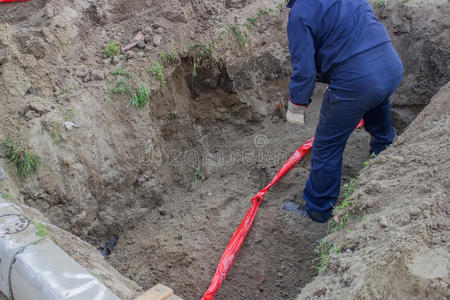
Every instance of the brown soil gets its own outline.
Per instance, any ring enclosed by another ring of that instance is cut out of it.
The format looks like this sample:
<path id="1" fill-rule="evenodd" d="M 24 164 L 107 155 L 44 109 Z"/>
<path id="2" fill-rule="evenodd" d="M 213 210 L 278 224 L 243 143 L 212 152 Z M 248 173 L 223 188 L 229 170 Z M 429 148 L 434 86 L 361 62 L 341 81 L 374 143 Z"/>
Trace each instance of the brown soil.
<path id="1" fill-rule="evenodd" d="M 268 182 L 293 151 L 314 133 L 324 87 L 319 85 L 307 114 L 307 126 L 300 128 L 286 124 L 280 112 L 280 102 L 286 100 L 290 65 L 285 29 L 288 12 L 273 0 L 194 1 L 96 0 L 34 0 L 30 2 L 1 4 L 0 19 L 6 26 L 0 26 L 0 137 L 13 140 L 29 146 L 42 159 L 39 172 L 24 180 L 18 179 L 14 168 L 4 156 L 0 161 L 8 176 L 0 185 L 0 191 L 15 195 L 12 201 L 37 208 L 53 223 L 97 247 L 116 236 L 119 240 L 108 261 L 121 273 L 146 289 L 159 282 L 169 285 L 185 299 L 198 299 L 206 289 L 225 246 L 250 205 L 250 198 Z M 314 249 L 327 230 L 326 225 L 318 225 L 282 211 L 281 206 L 286 200 L 301 203 L 301 191 L 308 175 L 309 160 L 309 155 L 269 192 L 228 277 L 217 295 L 217 299 L 282 299 L 295 296 L 316 274 L 312 260 L 318 257 Z M 405 82 L 393 99 L 397 106 L 394 115 L 398 124 L 408 124 L 441 82 L 448 81 L 447 17 L 448 6 L 435 1 L 426 9 L 414 1 L 407 4 L 399 0 L 389 4 L 383 17 L 406 66 Z M 362 129 L 351 136 L 344 157 L 343 182 L 357 176 L 368 156 L 368 136 Z M 127 107 L 130 96 L 111 93 L 120 77 L 111 73 L 118 70 L 129 72 L 134 76 L 125 78 L 133 92 L 140 83 L 152 88 L 150 104 L 141 109 Z M 87 268 L 97 268 L 91 248 L 72 236 L 56 232 L 55 240 Z M 142 29 L 146 42 L 111 62 L 102 52 L 108 41 L 116 41 L 125 46 Z M 135 285 L 114 273 L 108 278 L 106 265 L 102 264 L 102 279 L 114 290 L 115 282 L 121 281 L 130 288 L 117 291 L 124 299 L 133 299 L 130 290 L 138 290 Z M 242 24 L 261 12 L 255 28 L 239 27 L 246 35 L 246 46 L 240 47 L 233 28 L 221 35 L 228 24 Z M 177 52 L 176 60 L 163 63 L 164 84 L 148 71 L 160 55 Z M 418 67 L 410 60 L 411 40 L 432 56 Z M 212 41 L 216 42 L 216 50 L 194 61 L 190 46 L 197 44 L 206 45 Z M 408 31 L 402 32 L 396 24 L 406 16 L 414 16 Z M 68 119 L 80 127 L 68 132 L 61 124 Z M 426 24 L 433 36 L 421 34 L 420 24 Z M 439 65 L 439 82 L 432 78 L 434 65 Z M 430 11 L 438 15 L 436 22 L 427 18 Z M 72 243 L 84 249 L 77 253 Z M 418 97 L 408 102 L 411 92 Z M 154 36 L 161 37 L 160 45 Z"/>

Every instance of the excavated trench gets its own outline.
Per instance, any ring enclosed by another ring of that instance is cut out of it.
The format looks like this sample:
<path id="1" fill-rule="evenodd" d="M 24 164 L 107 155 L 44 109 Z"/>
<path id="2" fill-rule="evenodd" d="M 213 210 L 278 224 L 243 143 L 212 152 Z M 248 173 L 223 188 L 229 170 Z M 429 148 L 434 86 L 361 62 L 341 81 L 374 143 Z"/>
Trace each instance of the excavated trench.
<path id="1" fill-rule="evenodd" d="M 284 35 L 286 15 L 262 21 L 254 37 L 248 36 L 251 55 L 232 50 L 232 63 L 199 67 L 194 77 L 192 61 L 184 59 L 165 73 L 170 74 L 165 89 L 154 92 L 149 108 L 136 111 L 124 108 L 128 99 L 102 102 L 109 87 L 105 82 L 85 82 L 75 74 L 86 67 L 106 71 L 105 81 L 114 80 L 98 55 L 104 45 L 99 36 L 115 40 L 119 31 L 122 45 L 127 43 L 136 30 L 156 23 L 143 17 L 127 18 L 133 9 L 125 10 L 122 17 L 107 17 L 99 6 L 88 7 L 86 15 L 77 20 L 85 30 L 78 30 L 69 13 L 57 15 L 59 5 L 49 0 L 37 0 L 29 3 L 38 12 L 33 14 L 12 6 L 5 6 L 5 21 L 13 25 L 41 27 L 42 20 L 52 21 L 55 14 L 60 18 L 56 25 L 54 44 L 44 45 L 39 31 L 23 31 L 3 45 L 16 54 L 3 63 L 4 68 L 21 71 L 24 55 L 34 55 L 42 65 L 34 65 L 21 75 L 34 85 L 27 86 L 5 81 L 11 94 L 3 94 L 16 114 L 8 114 L 2 124 L 9 136 L 19 136 L 20 131 L 31 132 L 29 142 L 46 163 L 35 179 L 24 183 L 20 191 L 25 203 L 40 210 L 56 225 L 77 235 L 99 248 L 109 262 L 119 271 L 146 289 L 160 282 L 169 286 L 185 299 L 199 299 L 208 286 L 224 248 L 251 204 L 250 199 L 267 184 L 290 155 L 305 141 L 315 134 L 324 86 L 318 85 L 307 113 L 306 127 L 294 127 L 283 120 L 281 101 L 287 99 L 289 65 L 286 40 L 273 37 Z M 295 296 L 318 273 L 313 267 L 318 256 L 313 250 L 327 231 L 326 225 L 314 223 L 283 211 L 282 204 L 287 201 L 302 203 L 301 193 L 309 172 L 310 153 L 266 195 L 252 228 L 233 266 L 216 299 L 283 299 Z M 425 41 L 423 50 L 408 46 L 413 39 L 423 39 L 423 29 L 401 27 L 417 13 L 422 19 L 434 14 L 403 8 L 404 0 L 381 13 L 409 73 L 393 99 L 395 121 L 404 127 L 426 103 L 427 93 L 434 93 L 439 83 L 434 79 L 448 80 L 446 52 L 439 45 L 448 39 L 434 41 L 430 49 Z M 358 175 L 369 155 L 369 135 L 363 130 L 357 130 L 349 139 L 344 156 L 342 183 Z M 43 132 L 42 125 L 63 122 L 56 106 L 69 107 L 78 113 L 74 119 L 81 127 L 72 133 L 63 132 L 63 145 L 54 145 L 50 134 Z M 46 99 L 54 106 L 29 120 L 22 119 L 24 90 L 31 101 L 45 103 Z M 138 73 L 152 61 L 149 51 L 141 62 L 135 57 L 123 62 L 127 70 Z M 54 67 L 51 53 L 70 57 L 65 68 Z M 36 43 L 17 48 L 9 47 L 35 34 L 38 38 Z M 428 32 L 431 37 L 446 27 L 439 24 Z M 131 8 L 140 8 L 143 1 L 129 1 Z M 208 27 L 210 10 L 206 10 L 203 26 Z M 60 94 L 69 85 L 73 87 L 73 93 Z M 406 104 L 414 108 L 414 113 L 403 111 Z M 174 40 L 188 33 L 180 29 Z M 237 76 L 237 69 L 244 69 L 243 76 Z M 434 71 L 440 65 L 443 75 Z M 201 4 L 208 7 L 216 4 L 207 2 Z M 417 57 L 428 61 L 418 63 Z M 172 51 L 168 44 L 163 50 Z M 75 1 L 81 8 L 83 1 Z"/>
<path id="2" fill-rule="evenodd" d="M 325 86 L 318 86 L 311 105 L 308 110 L 306 127 L 295 127 L 284 121 L 277 102 L 272 100 L 287 89 L 287 78 L 270 81 L 257 92 L 263 97 L 257 105 L 246 103 L 230 89 L 232 85 L 224 67 L 202 69 L 198 69 L 197 76 L 192 78 L 192 65 L 184 63 L 174 71 L 168 83 L 168 94 L 177 94 L 177 99 L 182 99 L 177 108 L 172 107 L 167 111 L 172 118 L 161 127 L 161 133 L 166 149 L 166 156 L 158 172 L 166 177 L 162 192 L 147 196 L 154 206 L 138 218 L 119 225 L 120 230 L 113 229 L 90 240 L 105 248 L 108 241 L 119 239 L 107 259 L 114 267 L 146 289 L 160 282 L 172 287 L 178 294 L 186 299 L 199 299 L 208 286 L 224 248 L 251 204 L 250 199 L 271 180 L 279 168 L 300 145 L 314 134 Z M 310 281 L 316 274 L 314 267 L 318 255 L 314 251 L 318 241 L 327 233 L 326 225 L 314 223 L 283 211 L 281 207 L 286 200 L 301 203 L 301 191 L 307 179 L 310 166 L 309 154 L 290 173 L 267 194 L 254 224 L 225 282 L 217 295 L 217 299 L 281 299 L 297 295 L 300 288 Z M 344 157 L 343 183 L 357 175 L 369 155 L 368 136 L 363 130 L 358 130 L 350 137 Z"/>

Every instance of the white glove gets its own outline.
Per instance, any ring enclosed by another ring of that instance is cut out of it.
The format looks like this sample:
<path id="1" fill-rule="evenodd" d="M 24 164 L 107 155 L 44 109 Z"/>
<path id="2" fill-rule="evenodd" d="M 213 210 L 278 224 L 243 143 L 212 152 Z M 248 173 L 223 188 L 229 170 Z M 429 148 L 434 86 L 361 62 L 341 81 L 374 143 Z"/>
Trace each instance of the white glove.
<path id="1" fill-rule="evenodd" d="M 288 106 L 287 115 L 286 113 L 286 118 L 288 122 L 294 125 L 303 126 L 305 125 L 305 119 L 304 117 L 306 108 L 302 106 L 298 106 L 289 101 Z"/>

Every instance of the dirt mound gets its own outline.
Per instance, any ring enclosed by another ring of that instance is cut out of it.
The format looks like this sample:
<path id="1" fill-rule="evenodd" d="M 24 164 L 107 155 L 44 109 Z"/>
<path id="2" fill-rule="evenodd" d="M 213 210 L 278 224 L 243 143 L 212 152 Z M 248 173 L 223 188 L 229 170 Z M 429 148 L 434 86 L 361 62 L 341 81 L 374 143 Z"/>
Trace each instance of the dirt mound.
<path id="1" fill-rule="evenodd" d="M 311 283 L 304 288 L 298 299 L 350 299 L 385 299 L 389 298 L 402 299 L 444 299 L 448 296 L 450 255 L 448 250 L 450 222 L 450 204 L 448 200 L 450 196 L 450 151 L 450 121 L 449 117 L 450 105 L 450 82 L 432 99 L 430 103 L 391 147 L 371 162 L 369 167 L 363 171 L 359 179 L 358 187 L 353 194 L 354 206 L 351 210 L 354 220 L 344 229 L 329 236 L 326 240 L 340 250 L 330 253 L 328 267 Z"/>

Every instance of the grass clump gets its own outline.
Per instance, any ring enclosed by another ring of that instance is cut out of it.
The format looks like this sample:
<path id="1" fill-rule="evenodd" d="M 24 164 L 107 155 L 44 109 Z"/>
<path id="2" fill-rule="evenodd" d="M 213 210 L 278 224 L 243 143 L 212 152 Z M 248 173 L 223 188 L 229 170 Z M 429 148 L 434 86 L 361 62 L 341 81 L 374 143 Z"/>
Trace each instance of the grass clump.
<path id="1" fill-rule="evenodd" d="M 153 63 L 152 63 L 150 68 L 147 72 L 155 76 L 156 79 L 160 82 L 161 86 L 165 86 L 166 82 L 166 80 L 163 71 L 163 66 L 161 62 L 160 61 Z"/>
<path id="2" fill-rule="evenodd" d="M 143 108 L 150 100 L 150 94 L 145 84 L 140 84 L 135 93 L 131 98 L 127 106 L 131 105 L 137 108 Z"/>
<path id="3" fill-rule="evenodd" d="M 202 181 L 204 178 L 201 171 L 201 167 L 199 166 L 195 167 L 194 168 L 193 177 L 193 181 L 196 183 Z"/>
<path id="4" fill-rule="evenodd" d="M 28 146 L 22 147 L 15 143 L 11 141 L 4 140 L 0 143 L 6 148 L 6 155 L 11 161 L 15 166 L 17 171 L 20 178 L 24 178 L 33 173 L 36 172 L 39 166 L 39 159 L 36 155 L 32 153 Z"/>
<path id="5" fill-rule="evenodd" d="M 118 76 L 122 76 L 127 78 L 131 78 L 132 76 L 133 75 L 129 72 L 125 70 L 121 69 L 117 69 L 115 70 L 110 72 L 111 75 Z"/>
<path id="6" fill-rule="evenodd" d="M 331 232 L 338 231 L 346 227 L 352 216 L 350 209 L 353 205 L 353 199 L 351 198 L 355 189 L 357 188 L 358 177 L 356 177 L 351 179 L 348 183 L 344 184 L 344 199 L 341 204 L 335 207 L 337 213 L 334 218 L 329 221 L 328 226 L 328 231 Z"/>
<path id="7" fill-rule="evenodd" d="M 113 94 L 120 95 L 131 95 L 131 87 L 127 79 L 123 78 L 118 78 L 114 86 L 111 91 Z"/>
<path id="8" fill-rule="evenodd" d="M 71 121 L 73 117 L 77 116 L 76 115 L 76 114 L 73 109 L 74 108 L 67 108 L 65 112 L 63 117 L 65 121 Z"/>
<path id="9" fill-rule="evenodd" d="M 46 237 L 47 235 L 46 229 L 44 224 L 36 222 L 33 222 L 34 225 L 36 229 L 35 233 L 37 233 L 35 234 L 41 237 Z"/>
<path id="10" fill-rule="evenodd" d="M 216 59 L 214 54 L 217 49 L 216 43 L 212 42 L 208 44 L 201 43 L 197 43 L 189 45 L 188 49 L 184 51 L 184 55 L 193 66 L 192 76 L 195 77 L 197 76 L 197 68 L 200 66 L 209 67 L 212 65 L 207 65 Z"/>
<path id="11" fill-rule="evenodd" d="M 178 61 L 179 59 L 178 54 L 175 52 L 170 52 L 168 53 L 164 52 L 160 52 L 158 55 L 160 61 L 162 61 L 168 63 L 174 63 Z"/>
<path id="12" fill-rule="evenodd" d="M 235 36 L 240 47 L 243 48 L 246 46 L 246 38 L 244 34 L 242 32 L 239 26 L 240 25 L 232 25 L 231 29 L 232 29 Z"/>
<path id="13" fill-rule="evenodd" d="M 8 200 L 6 199 L 10 199 L 14 197 L 15 196 L 9 193 L 4 193 L 1 195 L 3 199 Z"/>
<path id="14" fill-rule="evenodd" d="M 119 50 L 120 48 L 119 43 L 115 42 L 108 42 L 104 49 L 104 53 L 105 53 L 107 57 L 112 58 L 113 58 L 119 54 Z"/>
<path id="15" fill-rule="evenodd" d="M 374 8 L 381 9 L 385 8 L 386 6 L 386 1 L 384 0 L 375 0 L 373 3 Z"/>
<path id="16" fill-rule="evenodd" d="M 319 258 L 318 258 L 313 261 L 314 263 L 313 268 L 321 272 L 322 271 L 326 270 L 326 269 L 328 265 L 330 252 L 331 251 L 336 254 L 341 253 L 345 245 L 344 243 L 342 244 L 338 247 L 334 247 L 334 245 L 328 242 L 324 239 L 322 239 L 314 251 L 319 254 Z"/>

